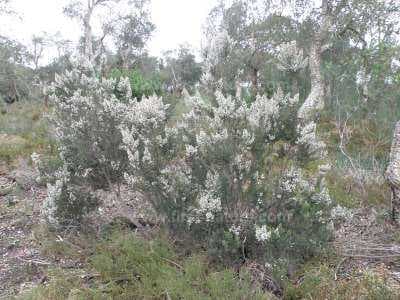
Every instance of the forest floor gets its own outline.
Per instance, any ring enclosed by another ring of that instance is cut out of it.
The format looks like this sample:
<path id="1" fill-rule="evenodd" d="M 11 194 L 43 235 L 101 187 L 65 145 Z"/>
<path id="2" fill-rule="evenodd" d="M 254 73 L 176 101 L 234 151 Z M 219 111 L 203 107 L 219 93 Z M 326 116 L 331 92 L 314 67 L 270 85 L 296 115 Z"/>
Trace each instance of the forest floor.
<path id="1" fill-rule="evenodd" d="M 0 277 L 0 299 L 7 299 L 22 290 L 44 281 L 45 269 L 48 264 L 45 259 L 41 254 L 33 234 L 33 229 L 40 221 L 40 207 L 43 200 L 46 196 L 46 189 L 37 187 L 33 185 L 25 190 L 20 185 L 25 176 L 30 176 L 33 174 L 27 174 L 23 172 L 21 165 L 18 171 L 11 171 L 7 165 L 3 164 L 0 167 Z"/>

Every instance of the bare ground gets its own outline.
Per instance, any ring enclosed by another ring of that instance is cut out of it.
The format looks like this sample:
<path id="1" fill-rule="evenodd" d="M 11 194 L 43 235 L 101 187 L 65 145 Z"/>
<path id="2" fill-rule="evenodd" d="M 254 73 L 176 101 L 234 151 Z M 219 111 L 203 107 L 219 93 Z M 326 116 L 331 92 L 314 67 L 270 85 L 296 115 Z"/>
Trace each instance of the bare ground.
<path id="1" fill-rule="evenodd" d="M 47 267 L 42 257 L 32 234 L 32 229 L 40 220 L 40 206 L 46 194 L 45 189 L 36 186 L 26 187 L 21 187 L 6 165 L 0 165 L 0 283 L 0 299 L 7 299 L 29 285 L 37 284 L 43 280 L 44 270 Z"/>

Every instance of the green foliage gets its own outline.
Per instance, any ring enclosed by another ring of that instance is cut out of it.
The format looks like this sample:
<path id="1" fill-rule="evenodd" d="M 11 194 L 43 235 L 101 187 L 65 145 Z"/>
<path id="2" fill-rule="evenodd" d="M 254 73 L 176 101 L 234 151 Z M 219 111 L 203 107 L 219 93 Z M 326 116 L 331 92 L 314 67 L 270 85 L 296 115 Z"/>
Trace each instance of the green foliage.
<path id="1" fill-rule="evenodd" d="M 177 299 L 273 299 L 270 295 L 264 293 L 251 285 L 250 280 L 244 273 L 240 278 L 231 270 L 227 269 L 217 270 L 211 267 L 203 256 L 179 257 L 169 243 L 162 239 L 145 240 L 128 233 L 115 232 L 110 236 L 97 244 L 95 253 L 89 260 L 89 268 L 96 276 L 88 282 L 85 281 L 79 272 L 69 272 L 58 270 L 51 271 L 49 275 L 51 279 L 50 284 L 40 286 L 20 299 L 64 299 L 72 297 L 76 299 L 161 299 L 166 298 Z"/>
<path id="2" fill-rule="evenodd" d="M 131 96 L 140 100 L 143 96 L 162 95 L 162 84 L 161 79 L 159 75 L 154 75 L 149 77 L 145 77 L 139 70 L 135 69 L 127 70 L 118 69 L 114 68 L 110 74 L 110 78 L 116 79 L 118 84 L 121 78 L 128 78 L 130 83 L 132 94 Z M 120 96 L 116 90 L 117 97 Z"/>

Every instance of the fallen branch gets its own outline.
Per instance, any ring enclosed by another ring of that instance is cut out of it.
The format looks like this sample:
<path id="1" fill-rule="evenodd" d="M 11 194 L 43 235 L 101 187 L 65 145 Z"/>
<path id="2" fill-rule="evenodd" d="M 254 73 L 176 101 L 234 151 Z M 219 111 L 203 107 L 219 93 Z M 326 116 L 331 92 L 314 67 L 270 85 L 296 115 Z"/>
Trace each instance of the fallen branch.
<path id="1" fill-rule="evenodd" d="M 41 261 L 36 260 L 32 260 L 24 259 L 20 257 L 17 257 L 18 260 L 28 263 L 33 264 L 45 266 L 49 266 L 54 265 L 53 263 Z"/>
<path id="2" fill-rule="evenodd" d="M 341 266 L 349 257 L 344 257 L 339 263 L 336 268 L 334 276 L 335 277 L 335 281 L 337 281 L 338 280 L 337 275 L 339 271 Z"/>

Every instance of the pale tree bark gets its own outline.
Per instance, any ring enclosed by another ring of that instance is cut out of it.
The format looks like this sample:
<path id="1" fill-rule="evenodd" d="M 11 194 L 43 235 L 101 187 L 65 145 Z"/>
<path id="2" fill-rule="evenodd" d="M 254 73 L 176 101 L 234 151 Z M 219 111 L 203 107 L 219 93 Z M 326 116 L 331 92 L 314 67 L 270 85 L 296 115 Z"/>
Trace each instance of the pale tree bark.
<path id="1" fill-rule="evenodd" d="M 95 61 L 102 53 L 102 44 L 105 38 L 109 32 L 105 30 L 103 31 L 103 35 L 100 39 L 98 49 L 97 51 L 94 51 L 93 46 L 93 33 L 91 23 L 93 15 L 95 10 L 98 6 L 105 5 L 112 2 L 119 2 L 119 0 L 87 0 L 87 5 L 85 13 L 83 15 L 82 19 L 84 30 L 84 56 L 89 59 L 90 62 L 94 65 Z"/>
<path id="2" fill-rule="evenodd" d="M 327 50 L 329 46 L 324 44 L 332 26 L 332 17 L 329 13 L 329 0 L 322 0 L 322 10 L 321 14 L 322 20 L 321 26 L 314 36 L 311 47 L 309 57 L 309 62 L 311 85 L 311 92 L 300 109 L 298 115 L 299 120 L 304 124 L 315 118 L 315 114 L 323 110 L 324 106 L 324 82 L 321 70 L 322 54 Z"/>
<path id="3" fill-rule="evenodd" d="M 388 183 L 391 188 L 392 194 L 391 204 L 392 206 L 392 220 L 397 221 L 399 217 L 400 209 L 400 120 L 395 127 L 394 135 L 392 144 L 389 164 L 385 176 Z"/>
<path id="4" fill-rule="evenodd" d="M 93 36 L 91 24 L 91 20 L 93 13 L 95 5 L 95 1 L 88 0 L 88 7 L 83 19 L 84 33 L 84 44 L 85 42 L 84 49 L 84 54 L 91 62 L 93 59 L 94 54 L 93 51 Z"/>

